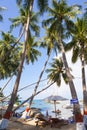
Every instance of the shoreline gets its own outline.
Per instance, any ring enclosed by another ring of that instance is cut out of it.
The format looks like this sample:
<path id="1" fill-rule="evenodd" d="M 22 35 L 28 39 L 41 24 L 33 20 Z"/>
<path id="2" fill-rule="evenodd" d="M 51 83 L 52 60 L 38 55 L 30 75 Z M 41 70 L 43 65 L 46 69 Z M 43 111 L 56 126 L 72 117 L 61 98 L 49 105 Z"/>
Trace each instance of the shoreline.
<path id="1" fill-rule="evenodd" d="M 39 114 L 43 114 L 42 112 L 44 112 L 44 117 L 45 115 L 46 117 L 46 110 L 50 110 L 49 111 L 48 115 L 50 116 L 51 113 L 53 118 L 55 117 L 55 113 L 51 111 L 54 111 L 54 104 L 50 104 L 46 103 L 46 105 L 44 102 L 40 102 L 40 103 L 38 102 L 37 106 L 38 104 L 38 108 L 35 109 L 40 111 L 37 111 L 36 111 L 33 109 L 32 117 L 28 119 L 27 118 L 25 122 L 24 119 L 16 117 L 12 117 L 9 121 L 8 125 L 7 130 L 34 130 L 32 129 L 37 130 L 41 130 L 42 126 L 36 126 L 35 119 L 34 120 L 35 114 L 36 116 L 39 112 Z M 58 118 L 61 119 L 61 118 L 67 120 L 71 117 L 73 116 L 72 113 L 72 108 L 70 108 L 70 106 L 69 101 L 63 101 L 61 102 L 59 103 L 61 104 L 56 104 L 57 109 L 61 111 L 61 114 L 58 115 Z M 59 129 L 64 130 L 76 130 L 76 126 L 75 122 L 72 123 L 70 122 L 69 121 L 67 125 L 64 125 L 64 124 L 60 126 L 60 129 L 58 125 L 58 127 L 53 126 L 52 128 L 51 125 L 47 125 L 43 127 L 43 130 L 61 130 Z M 31 107 L 35 108 L 35 105 L 36 103 Z M 39 107 L 40 104 L 41 107 Z M 43 111 L 40 110 L 45 110 Z"/>

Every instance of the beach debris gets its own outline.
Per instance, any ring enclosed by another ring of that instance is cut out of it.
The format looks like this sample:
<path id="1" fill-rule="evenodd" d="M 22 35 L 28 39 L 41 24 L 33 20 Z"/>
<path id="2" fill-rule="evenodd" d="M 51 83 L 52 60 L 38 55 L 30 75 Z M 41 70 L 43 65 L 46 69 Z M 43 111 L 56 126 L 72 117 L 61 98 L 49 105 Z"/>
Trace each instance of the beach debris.
<path id="1" fill-rule="evenodd" d="M 60 128 L 64 125 L 68 125 L 68 120 L 56 118 L 50 118 L 50 121 L 51 127 Z"/>

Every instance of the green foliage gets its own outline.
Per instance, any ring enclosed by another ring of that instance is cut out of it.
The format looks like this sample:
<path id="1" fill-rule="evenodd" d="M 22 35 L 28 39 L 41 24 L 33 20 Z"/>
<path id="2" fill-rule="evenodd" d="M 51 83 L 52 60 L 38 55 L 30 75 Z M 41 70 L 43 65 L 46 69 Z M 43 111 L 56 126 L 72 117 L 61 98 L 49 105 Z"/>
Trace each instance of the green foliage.
<path id="1" fill-rule="evenodd" d="M 23 28 L 27 22 L 28 14 L 28 9 L 24 8 L 26 9 L 22 8 L 20 8 L 20 13 L 19 11 L 20 14 L 21 15 L 14 18 L 11 18 L 9 19 L 12 23 L 10 27 L 10 31 L 11 31 L 16 27 L 22 26 L 20 27 Z M 38 16 L 40 14 L 32 12 L 31 15 L 30 22 L 29 31 L 28 29 L 29 33 L 30 33 L 34 34 L 34 32 L 36 36 L 40 36 L 39 35 L 40 30 L 38 29 L 40 29 L 37 23 L 38 23 L 38 19 L 39 21 Z"/>
<path id="2" fill-rule="evenodd" d="M 30 23 L 28 30 L 28 35 L 26 47 L 26 53 L 25 57 L 26 59 L 26 63 L 29 64 L 30 62 L 35 63 L 33 62 L 39 58 L 37 57 L 41 55 L 41 53 L 37 50 L 36 49 L 38 46 L 39 45 L 38 42 L 36 42 L 33 36 L 33 35 L 38 36 L 39 36 L 39 31 L 40 33 L 38 23 L 38 13 L 31 12 Z M 20 16 L 19 16 L 15 18 L 10 19 L 10 20 L 12 23 L 11 27 L 11 31 L 12 31 L 14 27 L 19 27 L 21 25 L 22 28 L 25 27 L 26 23 L 27 23 L 28 13 L 28 9 L 27 8 L 23 9 L 25 8 L 20 8 Z"/>
<path id="3" fill-rule="evenodd" d="M 37 2 L 38 8 L 41 14 L 43 14 L 46 10 L 47 12 L 48 2 L 50 1 L 46 0 L 37 0 Z"/>
<path id="4" fill-rule="evenodd" d="M 52 63 L 50 63 L 51 68 L 46 70 L 47 74 L 48 72 L 48 77 L 49 81 L 53 81 L 57 83 L 58 86 L 62 85 L 61 84 L 61 80 L 62 76 L 63 78 L 66 84 L 67 82 L 68 84 L 68 79 L 66 73 L 65 74 L 65 69 L 63 65 L 63 63 L 61 59 L 56 58 L 55 60 L 54 58 Z"/>
<path id="5" fill-rule="evenodd" d="M 20 95 L 17 95 L 15 100 L 15 104 L 18 105 L 22 102 L 21 101 L 20 99 L 21 99 Z"/>
<path id="6" fill-rule="evenodd" d="M 20 48 L 16 46 L 14 47 L 15 42 L 14 44 L 15 38 L 13 36 L 8 33 L 6 33 L 2 32 L 2 40 L 0 40 L 0 59 L 2 59 L 0 63 L 0 79 L 2 79 L 10 77 L 13 73 L 16 74 L 17 72 L 17 68 L 19 64 L 19 56 Z"/>
<path id="7" fill-rule="evenodd" d="M 40 14 L 42 14 L 47 10 L 48 2 L 50 1 L 46 0 L 34 0 L 36 1 L 32 0 L 16 0 L 17 4 L 22 7 L 25 8 L 29 8 L 32 1 L 33 2 L 34 2 L 36 6 L 37 4 L 38 11 L 39 9 Z"/>
<path id="8" fill-rule="evenodd" d="M 57 33 L 61 32 L 61 34 L 62 42 L 64 39 L 64 41 L 68 38 L 70 38 L 71 34 L 71 29 L 72 29 L 74 25 L 72 19 L 72 18 L 76 18 L 74 17 L 79 13 L 80 7 L 78 5 L 74 6 L 68 6 L 66 1 L 64 0 L 58 1 L 58 2 L 55 0 L 52 1 L 52 5 L 51 9 L 49 6 L 48 8 L 48 12 L 50 17 L 46 20 L 43 21 L 42 25 L 45 26 L 49 26 L 51 31 L 53 30 L 54 32 L 54 29 Z M 79 8 L 76 8 L 77 7 Z"/>
<path id="9" fill-rule="evenodd" d="M 27 47 L 26 52 L 26 62 L 27 64 L 31 63 L 29 62 L 34 63 L 35 60 L 38 60 L 38 56 L 41 56 L 41 54 L 36 48 L 40 47 L 39 46 L 39 43 L 34 41 L 34 37 L 30 37 L 29 35 L 27 42 L 26 49 Z"/>
<path id="10" fill-rule="evenodd" d="M 84 53 L 85 61 L 87 61 L 87 56 L 86 51 L 87 53 L 86 49 L 87 51 L 87 34 L 86 36 L 87 32 L 87 24 L 86 13 L 82 16 L 84 17 L 78 18 L 77 18 L 76 22 L 74 22 L 73 30 L 71 30 L 72 36 L 71 42 L 69 42 L 69 43 L 65 45 L 65 49 L 68 50 L 73 49 L 72 56 L 72 62 L 75 63 L 78 59 L 79 58 L 77 57 L 82 58 L 82 56 Z"/>

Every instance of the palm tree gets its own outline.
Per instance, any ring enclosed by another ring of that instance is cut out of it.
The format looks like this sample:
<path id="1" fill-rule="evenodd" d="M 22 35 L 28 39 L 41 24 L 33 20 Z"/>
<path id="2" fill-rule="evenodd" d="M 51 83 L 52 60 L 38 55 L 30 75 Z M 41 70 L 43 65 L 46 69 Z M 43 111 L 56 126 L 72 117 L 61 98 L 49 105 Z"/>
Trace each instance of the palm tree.
<path id="1" fill-rule="evenodd" d="M 56 52 L 57 51 L 56 47 L 56 43 L 54 39 L 56 39 L 53 37 L 55 37 L 54 33 L 50 32 L 50 29 L 49 28 L 45 28 L 46 30 L 46 35 L 47 36 L 43 37 L 43 41 L 41 38 L 41 45 L 40 46 L 47 49 L 47 57 L 41 72 L 39 76 L 39 78 L 35 87 L 34 91 L 32 95 L 32 99 L 31 97 L 29 104 L 29 109 L 31 105 L 34 98 L 33 94 L 34 95 L 35 95 L 37 91 L 37 89 L 39 85 L 41 79 L 46 68 L 48 62 L 51 55 L 52 50 L 54 50 Z M 57 45 L 57 47 L 58 47 L 58 46 Z"/>
<path id="2" fill-rule="evenodd" d="M 66 72 L 69 82 L 70 89 L 71 91 L 72 99 L 78 99 L 77 96 L 77 95 L 73 81 L 73 78 L 70 72 L 66 57 L 64 48 L 64 44 L 65 38 L 69 37 L 70 33 L 71 27 L 73 27 L 73 23 L 70 19 L 70 18 L 74 18 L 78 12 L 80 10 L 76 10 L 78 9 L 74 6 L 68 6 L 65 0 L 62 0 L 58 2 L 55 0 L 53 0 L 52 4 L 53 8 L 48 8 L 48 10 L 50 14 L 50 18 L 44 21 L 43 24 L 47 26 L 48 25 L 50 26 L 50 30 L 51 32 L 53 29 L 54 33 L 56 31 L 58 38 L 58 44 L 59 44 L 62 55 L 63 62 L 65 67 Z M 78 114 L 82 115 L 81 114 L 79 103 L 79 100 L 78 103 L 73 105 L 75 107 L 73 107 L 75 114 L 75 116 L 77 117 L 76 115 Z M 76 118 L 76 122 L 77 121 L 79 120 Z"/>
<path id="3" fill-rule="evenodd" d="M 22 25 L 25 31 L 24 36 L 24 41 L 22 49 L 21 57 L 20 62 L 18 69 L 17 77 L 14 85 L 13 91 L 11 97 L 10 102 L 6 111 L 1 122 L 0 128 L 2 129 L 6 129 L 8 122 L 8 121 L 12 114 L 13 105 L 14 105 L 17 93 L 20 80 L 22 72 L 23 65 L 25 60 L 26 52 L 26 48 L 28 41 L 28 37 L 30 34 L 29 28 L 30 29 L 29 27 L 31 19 L 31 15 L 33 4 L 32 2 L 34 1 L 30 1 L 28 7 L 29 8 L 25 8 L 27 14 L 27 18 L 23 20 L 25 21 L 24 22 L 22 21 L 21 20 L 22 24 Z M 3 126 L 3 123 L 7 124 Z"/>
<path id="4" fill-rule="evenodd" d="M 48 28 L 46 31 L 47 34 L 46 37 L 43 38 L 43 41 L 41 38 L 41 43 L 40 47 L 46 48 L 47 50 L 47 57 L 42 69 L 41 73 L 40 74 L 36 85 L 33 93 L 31 98 L 29 102 L 29 108 L 30 108 L 34 98 L 35 93 L 36 95 L 37 89 L 38 87 L 42 77 L 46 68 L 48 62 L 51 55 L 52 49 L 53 49 L 53 45 L 52 36 L 48 34 L 50 34 L 49 29 Z"/>
<path id="5" fill-rule="evenodd" d="M 61 84 L 61 78 L 63 77 L 64 80 L 67 85 L 68 81 L 68 78 L 65 72 L 65 69 L 61 58 L 57 59 L 59 58 L 54 58 L 56 59 L 53 59 L 52 63 L 50 63 L 51 68 L 46 70 L 47 74 L 48 72 L 48 77 L 49 81 L 53 82 L 54 81 L 57 85 L 58 86 L 62 85 Z"/>
<path id="6" fill-rule="evenodd" d="M 78 56 L 79 57 L 81 61 L 82 71 L 82 80 L 83 96 L 83 111 L 86 116 L 87 114 L 87 93 L 86 84 L 85 69 L 85 65 L 87 61 L 87 35 L 86 37 L 87 29 L 87 11 L 83 16 L 82 18 L 77 18 L 77 21 L 75 22 L 75 26 L 73 30 L 72 31 L 72 41 L 65 46 L 66 50 L 73 49 L 72 52 L 73 50 L 72 57 L 72 62 L 74 63 L 78 60 Z"/>

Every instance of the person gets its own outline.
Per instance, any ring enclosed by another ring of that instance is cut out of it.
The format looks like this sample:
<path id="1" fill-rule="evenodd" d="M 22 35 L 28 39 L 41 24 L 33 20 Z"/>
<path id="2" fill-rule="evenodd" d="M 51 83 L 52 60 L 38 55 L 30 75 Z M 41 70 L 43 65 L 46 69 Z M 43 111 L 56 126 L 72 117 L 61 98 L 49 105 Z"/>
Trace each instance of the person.
<path id="1" fill-rule="evenodd" d="M 49 115 L 48 113 L 48 110 L 46 110 L 46 115 L 47 119 Z"/>
<path id="2" fill-rule="evenodd" d="M 27 119 L 30 108 L 27 106 L 21 117 L 22 118 L 25 120 L 26 119 Z"/>

